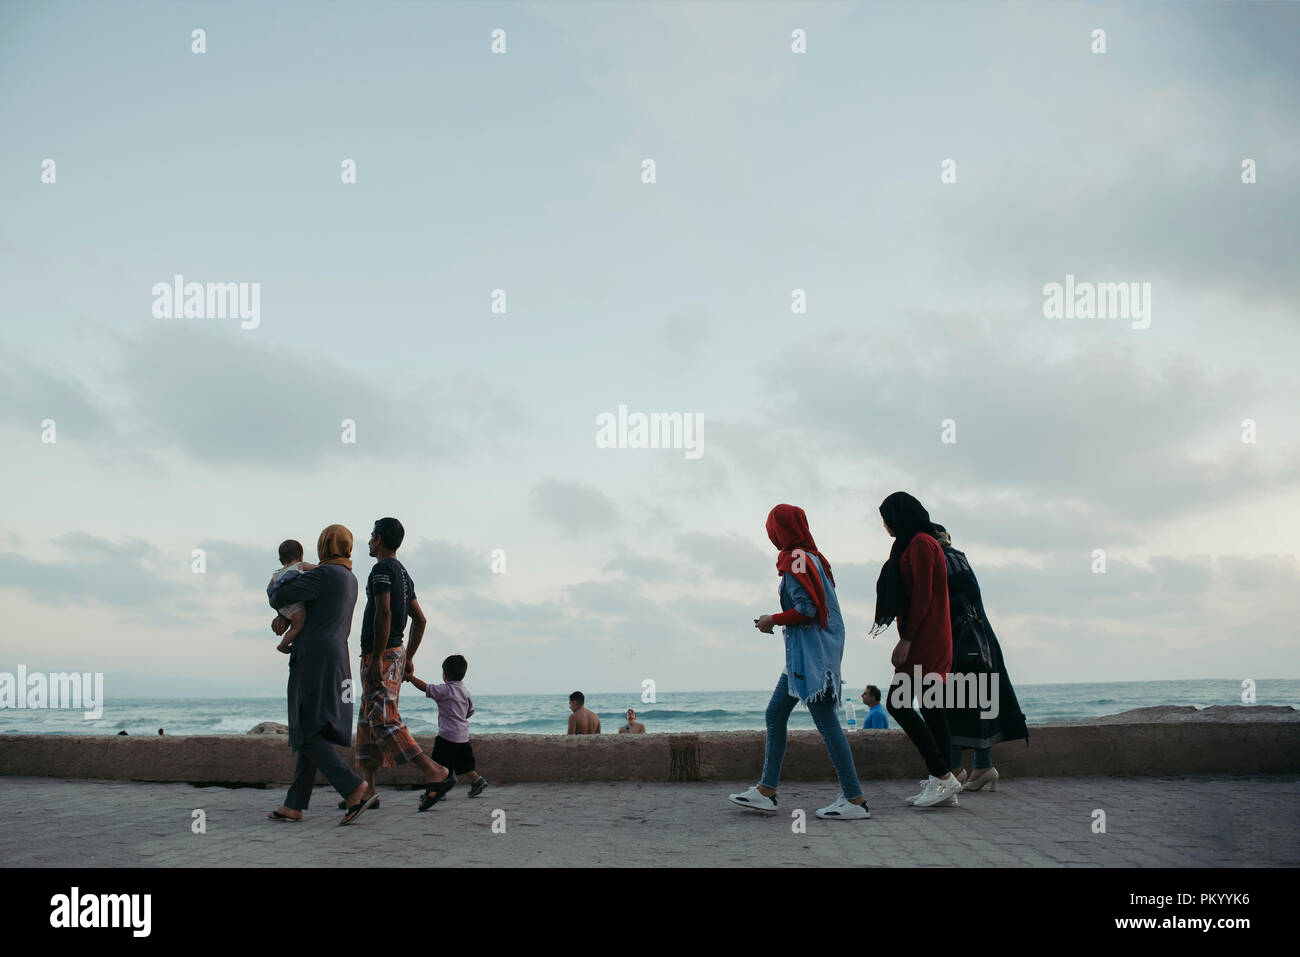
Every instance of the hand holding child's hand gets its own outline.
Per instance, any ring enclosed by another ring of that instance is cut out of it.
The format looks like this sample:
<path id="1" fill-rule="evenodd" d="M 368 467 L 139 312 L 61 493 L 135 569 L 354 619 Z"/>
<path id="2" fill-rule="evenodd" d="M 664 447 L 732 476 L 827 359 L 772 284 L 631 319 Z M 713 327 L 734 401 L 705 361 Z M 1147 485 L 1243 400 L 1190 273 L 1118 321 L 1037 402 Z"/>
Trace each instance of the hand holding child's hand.
<path id="1" fill-rule="evenodd" d="M 766 634 L 772 634 L 774 629 L 774 624 L 773 617 L 769 614 L 765 614 L 755 620 L 755 627 L 762 632 Z"/>
<path id="2" fill-rule="evenodd" d="M 279 636 L 283 636 L 288 630 L 291 624 L 288 619 L 281 615 L 277 615 L 273 620 L 271 624 L 271 628 L 274 633 Z"/>

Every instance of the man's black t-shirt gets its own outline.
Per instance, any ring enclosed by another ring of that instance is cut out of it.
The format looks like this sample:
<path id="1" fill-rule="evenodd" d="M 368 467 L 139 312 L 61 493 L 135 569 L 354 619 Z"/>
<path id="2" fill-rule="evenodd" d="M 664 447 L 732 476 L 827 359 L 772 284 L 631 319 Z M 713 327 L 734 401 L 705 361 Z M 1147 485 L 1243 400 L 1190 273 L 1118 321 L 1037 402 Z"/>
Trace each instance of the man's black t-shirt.
<path id="1" fill-rule="evenodd" d="M 409 602 L 416 598 L 413 582 L 403 565 L 393 556 L 378 561 L 369 574 L 366 586 L 366 602 L 361 629 L 361 651 L 363 655 L 372 652 L 374 636 L 374 595 L 386 593 L 390 595 L 391 624 L 390 633 L 386 648 L 401 647 L 407 622 Z"/>

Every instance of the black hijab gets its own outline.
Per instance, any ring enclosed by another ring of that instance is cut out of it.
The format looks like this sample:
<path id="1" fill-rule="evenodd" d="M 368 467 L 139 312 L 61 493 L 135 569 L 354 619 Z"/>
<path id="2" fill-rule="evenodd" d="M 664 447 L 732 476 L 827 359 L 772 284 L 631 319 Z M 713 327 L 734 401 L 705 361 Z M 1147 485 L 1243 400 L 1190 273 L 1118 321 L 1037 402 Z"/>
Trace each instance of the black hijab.
<path id="1" fill-rule="evenodd" d="M 903 609 L 905 598 L 899 565 L 901 555 L 917 533 L 930 533 L 932 526 L 927 510 L 917 499 L 905 492 L 899 491 L 888 496 L 879 507 L 880 514 L 895 537 L 889 558 L 883 566 L 877 581 L 877 598 L 874 622 L 871 634 L 876 635 L 884 631 Z"/>

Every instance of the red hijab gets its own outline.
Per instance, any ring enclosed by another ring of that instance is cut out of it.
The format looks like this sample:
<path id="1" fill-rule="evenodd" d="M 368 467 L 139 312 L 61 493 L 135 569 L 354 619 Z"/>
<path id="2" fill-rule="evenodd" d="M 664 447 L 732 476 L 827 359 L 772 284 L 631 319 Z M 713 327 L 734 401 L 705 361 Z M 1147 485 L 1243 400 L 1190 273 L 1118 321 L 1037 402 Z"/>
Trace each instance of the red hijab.
<path id="1" fill-rule="evenodd" d="M 809 561 L 799 559 L 809 554 L 817 556 L 821 566 L 833 587 L 834 581 L 830 563 L 818 550 L 810 532 L 806 516 L 802 508 L 786 504 L 779 504 L 772 509 L 767 519 L 766 528 L 770 540 L 780 551 L 776 565 L 779 574 L 792 574 L 807 591 L 816 605 L 818 621 L 821 627 L 827 627 L 827 602 L 821 579 Z"/>

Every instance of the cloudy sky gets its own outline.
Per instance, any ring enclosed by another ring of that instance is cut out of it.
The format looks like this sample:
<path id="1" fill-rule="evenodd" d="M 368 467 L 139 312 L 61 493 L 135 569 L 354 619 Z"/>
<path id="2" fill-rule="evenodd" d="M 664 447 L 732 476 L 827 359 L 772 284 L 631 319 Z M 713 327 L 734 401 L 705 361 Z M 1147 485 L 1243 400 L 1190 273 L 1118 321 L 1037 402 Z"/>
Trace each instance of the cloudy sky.
<path id="1" fill-rule="evenodd" d="M 107 695 L 277 695 L 286 680 L 263 591 L 283 537 L 313 545 L 322 526 L 341 521 L 359 537 L 358 573 L 373 519 L 395 514 L 409 530 L 402 554 L 432 620 L 425 655 L 466 654 L 478 693 L 608 692 L 769 688 L 781 670 L 780 638 L 757 635 L 750 620 L 777 609 L 774 554 L 762 527 L 772 504 L 801 504 L 835 571 L 848 625 L 846 679 L 884 684 L 893 637 L 867 640 L 876 573 L 890 546 L 875 509 L 896 488 L 916 493 L 971 558 L 1016 682 L 1296 677 L 1300 466 L 1296 241 L 1300 211 L 1300 8 L 1289 4 L 1009 5 L 771 3 L 113 4 L 0 5 L 0 443 L 1 669 L 104 671 Z M 153 287 L 179 273 L 189 281 L 260 283 L 260 321 L 155 317 Z M 618 409 L 702 415 L 704 453 L 597 447 L 596 417 Z M 1043 287 L 1066 279 L 1151 284 L 1149 329 L 1122 318 L 1045 318 Z M 792 53 L 792 30 L 806 30 L 807 53 Z"/>

